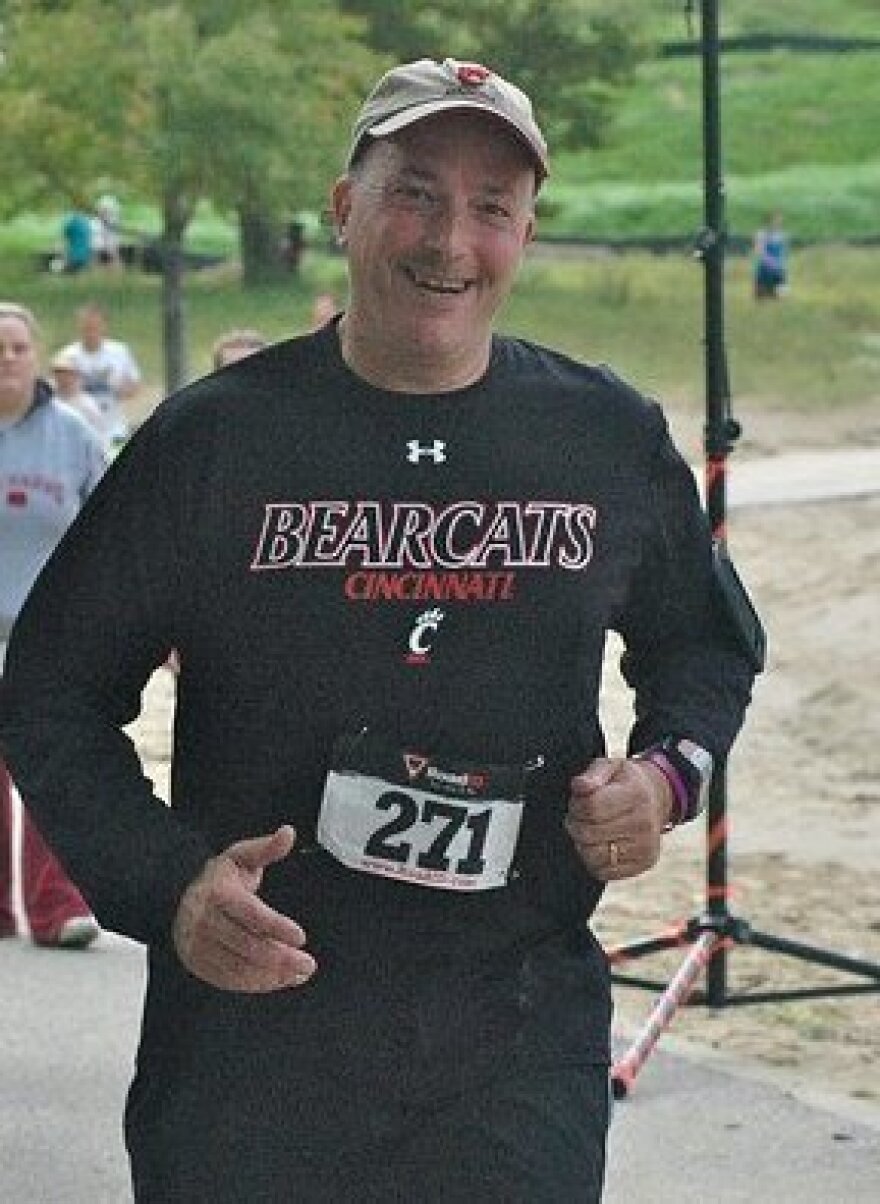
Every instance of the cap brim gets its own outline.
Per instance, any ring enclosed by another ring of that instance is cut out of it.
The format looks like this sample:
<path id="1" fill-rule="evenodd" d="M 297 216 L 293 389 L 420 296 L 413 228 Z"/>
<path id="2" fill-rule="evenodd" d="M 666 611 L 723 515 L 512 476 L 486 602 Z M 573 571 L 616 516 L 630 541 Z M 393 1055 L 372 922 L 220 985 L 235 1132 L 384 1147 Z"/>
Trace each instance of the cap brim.
<path id="1" fill-rule="evenodd" d="M 474 99 L 450 97 L 409 107 L 365 129 L 364 134 L 374 137 L 385 137 L 428 117 L 452 110 L 467 110 L 478 111 L 496 119 L 514 133 L 537 167 L 542 179 L 550 173 L 545 156 L 523 128 L 493 106 Z"/>

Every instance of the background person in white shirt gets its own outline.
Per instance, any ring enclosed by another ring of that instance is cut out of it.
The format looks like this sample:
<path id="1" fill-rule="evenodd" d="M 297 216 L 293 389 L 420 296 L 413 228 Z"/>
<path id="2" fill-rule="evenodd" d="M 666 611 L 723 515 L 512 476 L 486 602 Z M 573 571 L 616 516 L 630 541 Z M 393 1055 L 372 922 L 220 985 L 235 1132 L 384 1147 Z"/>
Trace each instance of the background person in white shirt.
<path id="1" fill-rule="evenodd" d="M 111 195 L 103 195 L 96 203 L 92 229 L 93 241 L 93 249 L 96 261 L 103 266 L 119 266 L 121 261 L 119 239 L 120 207 L 118 199 Z"/>
<path id="2" fill-rule="evenodd" d="M 79 340 L 62 349 L 73 355 L 81 370 L 83 388 L 93 396 L 103 415 L 107 437 L 113 442 L 122 442 L 130 433 L 130 425 L 123 403 L 133 398 L 139 390 L 141 382 L 141 371 L 127 343 L 107 337 L 107 321 L 103 310 L 96 303 L 88 303 L 79 310 L 77 316 Z"/>

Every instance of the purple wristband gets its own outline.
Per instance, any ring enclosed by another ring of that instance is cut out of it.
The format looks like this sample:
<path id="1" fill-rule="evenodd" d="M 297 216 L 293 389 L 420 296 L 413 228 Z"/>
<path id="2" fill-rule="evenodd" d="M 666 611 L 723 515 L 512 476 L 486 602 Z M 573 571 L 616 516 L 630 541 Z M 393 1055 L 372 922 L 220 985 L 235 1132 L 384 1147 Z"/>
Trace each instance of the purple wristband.
<path id="1" fill-rule="evenodd" d="M 667 780 L 673 792 L 678 810 L 677 816 L 671 821 L 670 826 L 673 827 L 683 823 L 689 814 L 690 804 L 687 786 L 675 768 L 662 752 L 658 750 L 651 750 L 639 755 L 639 759 L 649 761 L 661 771 Z"/>

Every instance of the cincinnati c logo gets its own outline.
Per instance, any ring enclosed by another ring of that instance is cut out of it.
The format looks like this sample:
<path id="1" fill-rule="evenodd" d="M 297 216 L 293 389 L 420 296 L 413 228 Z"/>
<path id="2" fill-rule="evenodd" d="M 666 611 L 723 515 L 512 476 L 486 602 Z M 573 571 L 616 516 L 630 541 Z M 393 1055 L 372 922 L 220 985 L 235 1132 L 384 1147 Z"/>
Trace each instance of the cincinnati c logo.
<path id="1" fill-rule="evenodd" d="M 410 632 L 408 643 L 407 663 L 414 664 L 424 664 L 429 660 L 432 647 L 432 641 L 431 637 L 438 629 L 445 616 L 444 612 L 438 608 L 432 608 L 418 615 Z"/>

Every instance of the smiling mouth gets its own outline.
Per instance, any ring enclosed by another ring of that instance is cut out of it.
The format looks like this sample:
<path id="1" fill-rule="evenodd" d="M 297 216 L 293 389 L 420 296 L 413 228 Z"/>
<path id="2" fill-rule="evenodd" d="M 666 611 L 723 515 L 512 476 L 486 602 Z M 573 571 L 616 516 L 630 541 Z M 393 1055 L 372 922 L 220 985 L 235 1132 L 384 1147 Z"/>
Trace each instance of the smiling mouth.
<path id="1" fill-rule="evenodd" d="M 457 279 L 422 273 L 408 267 L 403 270 L 411 282 L 419 289 L 436 295 L 447 296 L 456 296 L 465 294 L 472 286 L 472 282 L 468 280 Z"/>

